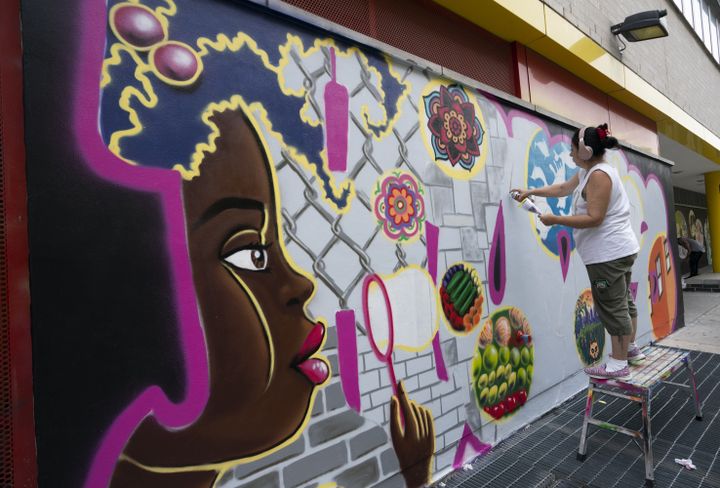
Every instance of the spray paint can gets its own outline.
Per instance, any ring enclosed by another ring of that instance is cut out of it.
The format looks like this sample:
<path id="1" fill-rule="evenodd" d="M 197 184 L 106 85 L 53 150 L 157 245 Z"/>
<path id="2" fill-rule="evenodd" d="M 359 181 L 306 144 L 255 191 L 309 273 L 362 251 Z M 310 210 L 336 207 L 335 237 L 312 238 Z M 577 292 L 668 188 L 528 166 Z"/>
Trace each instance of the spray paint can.
<path id="1" fill-rule="evenodd" d="M 542 213 L 532 200 L 530 197 L 528 197 L 521 201 L 521 208 L 529 212 L 539 215 L 543 214 Z M 517 199 L 520 193 L 517 191 L 510 191 L 510 195 L 513 199 Z"/>

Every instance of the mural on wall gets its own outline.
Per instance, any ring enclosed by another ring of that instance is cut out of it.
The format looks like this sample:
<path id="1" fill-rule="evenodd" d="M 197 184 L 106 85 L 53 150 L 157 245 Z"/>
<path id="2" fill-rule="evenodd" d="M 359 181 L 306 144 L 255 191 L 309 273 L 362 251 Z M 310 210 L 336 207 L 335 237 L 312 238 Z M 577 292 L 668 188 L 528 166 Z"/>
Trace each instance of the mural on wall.
<path id="1" fill-rule="evenodd" d="M 457 84 L 443 84 L 434 81 L 428 85 L 422 97 L 425 111 L 421 113 L 421 121 L 428 131 L 424 131 L 426 145 L 432 148 L 430 152 L 436 163 L 448 176 L 463 179 L 469 179 L 481 169 L 487 156 L 487 146 L 481 111 L 472 97 L 468 96 L 464 87 Z"/>
<path id="2" fill-rule="evenodd" d="M 36 353 L 40 486 L 249 486 L 374 486 L 420 486 L 477 455 L 577 390 L 577 370 L 604 357 L 604 332 L 593 312 L 586 274 L 568 229 L 543 226 L 508 198 L 509 188 L 549 184 L 571 178 L 577 170 L 569 157 L 571 129 L 465 86 L 254 5 L 222 0 L 169 0 L 117 1 L 77 0 L 83 31 L 77 40 L 67 31 L 71 95 L 59 90 L 41 114 L 29 112 L 29 185 L 31 196 L 33 329 Z M 620 173 L 632 203 L 633 225 L 643 247 L 632 274 L 640 319 L 639 341 L 661 336 L 676 328 L 677 295 L 664 238 L 670 234 L 665 197 L 670 171 L 651 159 L 632 165 L 621 150 L 607 156 Z M 24 33 L 40 59 L 57 55 L 42 33 L 29 28 Z M 31 97 L 43 83 L 47 67 L 30 63 L 27 78 Z M 570 199 L 536 199 L 543 211 L 569 214 Z M 60 407 L 52 402 L 56 374 L 74 401 Z M 58 344 L 82 344 L 76 362 L 61 361 Z M 71 218 L 88 222 L 84 229 L 59 231 L 53 224 Z M 87 392 L 87 383 L 118 386 L 100 399 Z M 65 276 L 73 296 L 57 292 L 57 275 Z M 59 123 L 56 113 L 72 113 L 72 124 Z M 28 4 L 26 19 L 41 13 Z M 92 416 L 76 405 L 95 405 Z M 99 362 L 110 363 L 105 374 L 96 369 Z M 54 234 L 68 239 L 50 246 Z M 58 130 L 64 137 L 43 143 Z M 538 395 L 556 387 L 557 395 Z"/>
<path id="3" fill-rule="evenodd" d="M 483 315 L 483 285 L 475 268 L 471 264 L 461 262 L 450 267 L 443 278 L 440 290 L 443 311 L 448 324 L 454 332 L 467 334 L 477 327 Z"/>
<path id="4" fill-rule="evenodd" d="M 379 178 L 374 192 L 375 201 L 374 206 L 375 215 L 382 226 L 386 236 L 392 240 L 407 241 L 419 238 L 425 221 L 425 206 L 422 186 L 418 184 L 411 174 L 393 171 Z"/>
<path id="5" fill-rule="evenodd" d="M 674 260 L 671 252 L 671 248 L 666 234 L 660 234 L 655 239 L 652 246 L 648 262 L 648 272 L 650 311 L 653 333 L 658 338 L 664 337 L 673 331 L 677 308 L 677 293 L 676 275 L 673 264 Z"/>
<path id="6" fill-rule="evenodd" d="M 503 307 L 495 312 L 488 318 L 479 334 L 477 346 L 472 362 L 471 378 L 478 408 L 494 419 L 498 420 L 511 414 L 526 403 L 529 394 L 534 369 L 532 335 L 528 320 L 522 311 L 515 307 Z"/>
<path id="7" fill-rule="evenodd" d="M 565 135 L 550 137 L 546 128 L 538 130 L 529 142 L 527 160 L 527 181 L 524 186 L 528 188 L 537 188 L 562 182 L 570 179 L 579 171 L 570 157 L 570 138 Z M 575 246 L 571 229 L 565 226 L 545 226 L 532 216 L 531 221 L 537 237 L 543 247 L 549 254 L 557 257 L 560 261 L 563 278 L 567 276 L 567 268 L 570 254 Z M 536 205 L 544 213 L 566 216 L 572 214 L 572 194 L 564 197 L 554 197 L 543 199 L 537 199 Z"/>
<path id="8" fill-rule="evenodd" d="M 578 298 L 576 303 L 574 320 L 575 326 L 575 336 L 577 351 L 583 365 L 588 366 L 595 364 L 602 359 L 604 353 L 605 339 L 605 330 L 594 307 L 593 297 L 590 289 L 585 289 Z"/>
<path id="9" fill-rule="evenodd" d="M 677 234 L 678 237 L 688 237 L 697 241 L 705 247 L 706 253 L 701 259 L 699 265 L 703 266 L 712 264 L 712 253 L 709 229 L 709 223 L 707 217 L 707 209 L 698 207 L 691 208 L 687 205 L 676 205 L 674 214 Z M 687 251 L 681 246 L 677 247 L 682 263 L 683 273 L 689 273 L 689 265 L 687 259 Z"/>

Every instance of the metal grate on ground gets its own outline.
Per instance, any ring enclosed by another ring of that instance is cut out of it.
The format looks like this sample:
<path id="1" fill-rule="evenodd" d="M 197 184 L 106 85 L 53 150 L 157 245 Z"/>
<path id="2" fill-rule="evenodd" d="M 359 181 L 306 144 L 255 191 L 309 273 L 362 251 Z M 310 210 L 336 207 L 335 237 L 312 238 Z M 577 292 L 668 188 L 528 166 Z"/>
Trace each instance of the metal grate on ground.
<path id="1" fill-rule="evenodd" d="M 526 428 L 497 445 L 491 452 L 470 464 L 471 469 L 456 472 L 437 483 L 435 487 L 456 488 L 637 488 L 645 486 L 644 456 L 632 440 L 626 436 L 604 430 L 593 430 L 589 438 L 588 456 L 585 462 L 576 461 L 576 455 L 587 395 L 584 390 Z M 691 357 L 695 366 L 699 392 L 703 405 L 704 421 L 696 422 L 692 400 L 687 393 L 671 386 L 660 386 L 653 396 L 652 424 L 654 432 L 655 486 L 670 488 L 703 488 L 720 487 L 720 359 L 720 355 L 692 352 Z M 600 419 L 635 429 L 641 426 L 640 410 L 634 403 L 600 394 L 593 414 Z M 698 469 L 690 471 L 675 463 L 674 458 L 691 458 Z M 669 376 L 668 381 L 685 382 L 687 376 L 682 369 Z"/>

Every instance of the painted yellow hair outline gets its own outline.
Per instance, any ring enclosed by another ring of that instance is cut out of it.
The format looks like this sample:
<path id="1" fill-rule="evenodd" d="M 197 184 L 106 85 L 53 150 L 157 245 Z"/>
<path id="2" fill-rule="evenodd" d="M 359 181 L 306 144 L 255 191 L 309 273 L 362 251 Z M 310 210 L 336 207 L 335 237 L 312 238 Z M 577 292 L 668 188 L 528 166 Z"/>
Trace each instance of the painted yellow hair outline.
<path id="1" fill-rule="evenodd" d="M 316 39 L 311 47 L 304 49 L 302 40 L 297 36 L 288 33 L 288 41 L 279 48 L 282 56 L 277 72 L 280 82 L 280 88 L 284 94 L 299 97 L 308 95 L 303 87 L 294 91 L 288 87 L 283 72 L 284 68 L 289 64 L 293 46 L 300 59 L 306 59 L 318 52 L 323 48 L 335 48 L 337 57 L 349 58 L 353 56 L 357 57 L 362 67 L 376 77 L 378 82 L 374 87 L 380 94 L 379 108 L 382 113 L 382 118 L 376 121 L 370 117 L 370 109 L 366 104 L 361 107 L 360 113 L 364 128 L 377 140 L 381 140 L 389 133 L 401 114 L 401 104 L 412 88 L 409 81 L 402 81 L 402 77 L 394 71 L 389 57 L 385 56 L 390 75 L 394 77 L 403 88 L 401 93 L 396 102 L 396 108 L 394 117 L 388 121 L 387 110 L 383 102 L 387 97 L 382 87 L 382 75 L 375 67 L 370 66 L 367 56 L 357 46 L 352 46 L 344 50 L 340 50 L 332 38 Z M 320 125 L 320 117 L 314 119 L 309 115 L 309 111 L 314 108 L 307 98 L 302 108 L 300 115 L 302 120 L 315 128 Z M 384 125 L 385 129 L 378 133 L 369 126 L 368 122 L 379 127 Z"/>
<path id="2" fill-rule="evenodd" d="M 132 127 L 112 133 L 108 149 L 127 163 L 138 164 L 122 155 L 121 139 L 142 133 L 142 124 L 136 111 L 131 105 L 132 98 L 136 98 L 145 108 L 151 109 L 156 107 L 159 100 L 146 73 L 153 72 L 157 75 L 157 70 L 142 60 L 138 54 L 119 41 L 110 48 L 111 56 L 104 61 L 102 69 L 101 89 L 111 83 L 110 67 L 122 63 L 121 52 L 128 52 L 136 64 L 135 77 L 142 85 L 145 93 L 132 86 L 124 87 L 118 104 L 128 115 Z M 294 42 L 301 42 L 288 34 L 289 42 L 280 47 L 282 57 L 277 67 L 272 64 L 267 53 L 258 47 L 256 41 L 241 31 L 233 39 L 224 34 L 218 34 L 214 40 L 202 37 L 197 40 L 197 54 L 201 66 L 203 57 L 211 53 L 228 50 L 235 53 L 245 46 L 259 57 L 264 67 L 277 75 L 281 90 L 285 95 L 298 97 L 303 95 L 304 90 L 294 91 L 287 87 L 282 71 L 290 58 L 289 53 Z M 341 185 L 337 184 L 328 164 L 325 150 L 320 154 L 322 171 L 294 147 L 285 144 L 281 134 L 273 131 L 273 135 L 287 150 L 290 156 L 312 172 L 315 177 L 322 181 L 321 171 L 325 175 L 335 198 L 347 191 L 347 205 L 342 209 L 321 191 L 322 198 L 334 211 L 340 214 L 347 212 L 355 195 L 354 183 L 348 180 Z M 219 135 L 218 127 L 210 120 L 212 113 L 230 108 L 230 102 L 212 102 L 200 117 L 211 130 L 206 142 L 198 143 L 190 159 L 189 169 L 183 164 L 175 162 L 173 169 L 179 171 L 183 179 L 189 180 L 199 175 L 199 167 L 206 152 L 212 153 L 216 150 L 215 141 Z M 319 50 L 323 42 L 334 45 L 333 40 L 315 40 Z M 268 121 L 267 112 L 263 109 L 263 118 Z M 351 48 L 348 52 L 358 48 Z"/>

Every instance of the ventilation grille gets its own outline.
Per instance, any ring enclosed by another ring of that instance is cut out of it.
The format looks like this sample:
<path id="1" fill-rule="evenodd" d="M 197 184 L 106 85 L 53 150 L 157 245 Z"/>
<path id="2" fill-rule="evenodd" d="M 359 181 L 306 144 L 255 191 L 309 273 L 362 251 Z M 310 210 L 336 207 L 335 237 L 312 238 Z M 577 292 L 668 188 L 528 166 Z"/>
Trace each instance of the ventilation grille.
<path id="1" fill-rule="evenodd" d="M 2 115 L 0 112 L 0 190 L 0 242 L 0 487 L 12 487 L 14 479 L 13 472 L 13 454 L 12 403 L 10 342 L 9 331 L 8 278 L 6 246 L 5 195 L 4 160 Z M 2 107 L 2 79 L 0 75 L 0 107 Z"/>
<path id="2" fill-rule="evenodd" d="M 498 38 L 466 20 L 438 6 L 415 0 L 354 0 L 350 2 L 339 2 L 335 0 L 286 0 L 287 3 L 427 60 L 508 93 L 514 94 L 512 55 L 511 44 Z"/>

